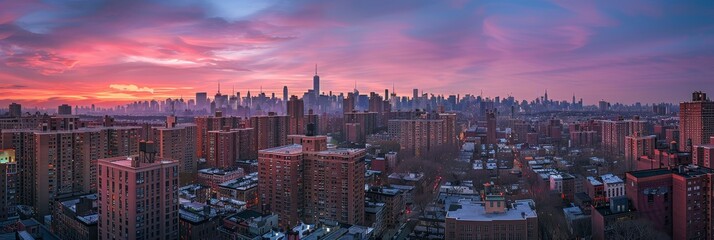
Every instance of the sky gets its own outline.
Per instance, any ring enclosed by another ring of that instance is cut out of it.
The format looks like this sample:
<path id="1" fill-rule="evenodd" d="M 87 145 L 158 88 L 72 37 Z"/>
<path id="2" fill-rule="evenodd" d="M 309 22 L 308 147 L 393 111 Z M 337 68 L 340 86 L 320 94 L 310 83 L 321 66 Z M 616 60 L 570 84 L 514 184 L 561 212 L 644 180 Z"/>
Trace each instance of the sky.
<path id="1" fill-rule="evenodd" d="M 704 90 L 714 96 L 714 1 L 658 0 L 543 1 L 379 0 L 342 1 L 268 0 L 72 1 L 0 0 L 0 105 L 16 102 L 29 106 L 54 107 L 60 104 L 114 106 L 137 100 L 176 98 L 193 99 L 196 92 L 215 94 L 219 81 L 222 93 L 263 91 L 281 96 L 283 86 L 288 86 L 290 94 L 300 95 L 312 86 L 312 76 L 317 63 L 323 91 L 344 92 L 352 90 L 356 84 L 360 92 L 381 92 L 394 86 L 397 94 L 410 96 L 413 88 L 436 94 L 481 94 L 492 97 L 513 95 L 517 99 L 535 99 L 547 89 L 550 99 L 570 100 L 574 94 L 590 105 L 600 100 L 629 103 L 678 102 L 687 100 L 694 90 Z"/>

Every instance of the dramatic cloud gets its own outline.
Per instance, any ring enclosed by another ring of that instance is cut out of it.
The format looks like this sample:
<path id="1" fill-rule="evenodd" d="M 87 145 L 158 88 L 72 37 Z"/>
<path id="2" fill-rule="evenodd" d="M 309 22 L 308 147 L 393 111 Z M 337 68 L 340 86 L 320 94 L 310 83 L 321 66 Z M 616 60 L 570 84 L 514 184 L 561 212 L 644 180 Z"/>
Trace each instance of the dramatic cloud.
<path id="1" fill-rule="evenodd" d="M 565 0 L 479 1 L 368 0 L 358 1 L 267 0 L 233 1 L 206 0 L 156 1 L 31 1 L 0 1 L 0 85 L 4 97 L 0 105 L 12 101 L 53 108 L 58 102 L 49 102 L 47 95 L 74 105 L 113 105 L 128 101 L 194 96 L 195 91 L 215 91 L 217 83 L 242 92 L 261 89 L 279 92 L 285 84 L 292 94 L 300 94 L 311 87 L 312 67 L 318 63 L 324 91 L 345 92 L 357 86 L 361 92 L 381 91 L 395 83 L 397 94 L 408 94 L 414 88 L 437 94 L 483 93 L 488 96 L 512 94 L 519 99 L 533 99 L 548 88 L 550 95 L 558 99 L 569 99 L 574 94 L 591 104 L 601 99 L 629 102 L 679 102 L 695 89 L 713 92 L 714 54 L 714 2 L 685 0 L 639 1 L 569 1 Z"/>
<path id="2" fill-rule="evenodd" d="M 113 84 L 109 85 L 110 88 L 122 91 L 135 92 L 145 92 L 154 93 L 154 89 L 146 87 L 139 87 L 135 85 L 131 84 L 130 85 L 118 84 Z"/>

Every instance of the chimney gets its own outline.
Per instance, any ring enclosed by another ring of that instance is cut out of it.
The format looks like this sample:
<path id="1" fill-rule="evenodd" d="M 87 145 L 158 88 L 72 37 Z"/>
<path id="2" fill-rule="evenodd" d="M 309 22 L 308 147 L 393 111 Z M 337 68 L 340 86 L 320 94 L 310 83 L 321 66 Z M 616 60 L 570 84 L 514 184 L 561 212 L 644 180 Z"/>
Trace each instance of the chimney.
<path id="1" fill-rule="evenodd" d="M 140 167 L 140 164 L 139 157 L 130 157 L 127 159 L 131 161 L 131 167 L 136 168 Z"/>

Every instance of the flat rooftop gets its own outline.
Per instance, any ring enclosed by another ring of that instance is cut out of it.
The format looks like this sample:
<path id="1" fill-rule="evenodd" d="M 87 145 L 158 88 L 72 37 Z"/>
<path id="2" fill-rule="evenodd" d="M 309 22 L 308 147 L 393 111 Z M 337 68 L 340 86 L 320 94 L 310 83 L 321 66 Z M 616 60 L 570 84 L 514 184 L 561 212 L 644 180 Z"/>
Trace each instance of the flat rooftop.
<path id="1" fill-rule="evenodd" d="M 339 148 L 337 149 L 329 149 L 322 151 L 319 152 L 319 154 L 332 155 L 351 155 L 360 153 L 366 150 L 362 149 L 352 148 Z"/>
<path id="2" fill-rule="evenodd" d="M 672 173 L 672 171 L 668 169 L 651 169 L 649 170 L 643 170 L 628 172 L 628 174 L 629 174 L 636 178 L 643 178 L 668 174 Z"/>
<path id="3" fill-rule="evenodd" d="M 296 144 L 290 144 L 292 145 L 288 145 L 271 148 L 266 149 L 258 151 L 261 153 L 283 154 L 301 154 L 302 152 L 302 145 Z"/>
<path id="4" fill-rule="evenodd" d="M 524 220 L 528 218 L 536 218 L 537 216 L 536 212 L 532 209 L 528 203 L 524 202 L 519 202 L 512 204 L 513 208 L 507 209 L 507 211 L 503 213 L 486 213 L 485 208 L 485 202 L 473 202 L 469 200 L 460 200 L 460 202 L 450 205 L 445 218 L 450 218 L 462 221 L 496 221 L 519 220 Z"/>
<path id="5" fill-rule="evenodd" d="M 101 159 L 98 161 L 106 164 L 110 164 L 128 168 L 135 169 L 140 169 L 149 168 L 166 164 L 178 164 L 178 161 L 172 160 L 162 159 L 157 157 L 153 163 L 149 163 L 141 162 L 138 168 L 132 167 L 131 163 L 132 163 L 131 157 L 114 157 L 114 158 Z M 131 156 L 136 157 L 138 156 Z"/>

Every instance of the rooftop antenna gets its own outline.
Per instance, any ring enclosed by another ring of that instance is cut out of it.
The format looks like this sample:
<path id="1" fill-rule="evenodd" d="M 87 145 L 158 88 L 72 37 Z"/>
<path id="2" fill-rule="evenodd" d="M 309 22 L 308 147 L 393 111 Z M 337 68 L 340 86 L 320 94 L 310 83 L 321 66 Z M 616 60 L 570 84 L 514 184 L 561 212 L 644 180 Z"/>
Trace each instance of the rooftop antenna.
<path id="1" fill-rule="evenodd" d="M 315 64 L 315 75 L 317 76 L 318 75 L 317 70 L 317 64 Z"/>
<path id="2" fill-rule="evenodd" d="M 218 93 L 220 93 L 220 81 L 218 81 Z"/>

